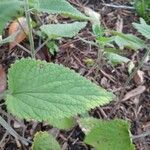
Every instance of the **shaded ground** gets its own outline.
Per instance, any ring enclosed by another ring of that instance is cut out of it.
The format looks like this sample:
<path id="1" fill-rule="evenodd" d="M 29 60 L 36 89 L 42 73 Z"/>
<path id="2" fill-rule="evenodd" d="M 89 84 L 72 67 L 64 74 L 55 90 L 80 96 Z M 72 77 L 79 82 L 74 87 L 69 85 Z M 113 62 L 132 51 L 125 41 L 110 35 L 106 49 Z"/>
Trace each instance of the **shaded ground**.
<path id="1" fill-rule="evenodd" d="M 53 62 L 62 64 L 72 69 L 106 89 L 115 93 L 119 99 L 122 88 L 128 77 L 127 66 L 123 65 L 119 65 L 114 68 L 109 65 L 105 59 L 99 60 L 99 66 L 96 67 L 87 65 L 85 60 L 89 58 L 96 62 L 97 60 L 98 51 L 97 47 L 93 46 L 83 42 L 76 36 L 74 39 L 64 39 L 58 42 L 59 48 L 60 50 L 54 57 L 47 53 L 46 47 L 43 47 L 44 53 L 40 52 L 39 56 L 48 61 L 53 61 Z M 96 118 L 105 119 L 121 118 L 127 120 L 131 123 L 131 131 L 133 135 L 138 135 L 145 131 L 150 130 L 150 87 L 149 89 L 150 81 L 150 62 L 146 62 L 142 69 L 144 72 L 144 83 L 141 84 L 146 87 L 146 90 L 140 95 L 122 102 L 117 105 L 117 101 L 100 108 L 96 108 L 89 113 Z M 5 106 L 2 100 L 1 105 L 1 109 L 0 111 L 3 116 L 7 116 L 8 121 L 14 127 L 16 131 L 27 138 L 32 138 L 36 131 L 45 130 L 55 133 L 64 150 L 90 150 L 91 148 L 83 143 L 84 135 L 78 126 L 68 131 L 60 131 L 51 127 L 48 125 L 40 123 L 20 121 L 24 126 L 20 126 L 16 127 L 16 119 L 9 116 L 9 114 L 5 114 Z M 137 34 L 135 30 L 132 27 L 132 22 L 137 21 L 139 17 L 135 13 L 134 11 L 128 10 L 118 9 L 105 7 L 100 4 L 103 3 L 99 0 L 69 0 L 76 6 L 82 6 L 83 5 L 92 8 L 101 14 L 102 18 L 102 22 L 104 26 L 110 29 L 116 29 L 116 24 L 120 17 L 123 21 L 123 33 L 133 33 Z M 15 48 L 14 51 L 8 54 L 8 45 L 4 45 L 6 46 L 0 47 L 0 63 L 4 64 L 6 71 L 11 63 L 15 61 L 15 59 L 20 58 L 28 55 L 19 48 Z M 6 131 L 2 128 L 0 128 L 0 139 L 3 139 L 0 144 L 1 149 L 11 150 L 22 149 L 29 149 L 29 147 L 21 146 L 19 142 L 14 140 L 14 138 L 9 135 L 10 134 L 6 135 Z M 145 137 L 134 140 L 137 150 L 150 150 L 150 137 Z M 143 55 L 145 51 L 137 52 L 133 52 L 125 51 L 126 55 L 135 62 L 138 63 Z M 79 33 L 78 36 L 91 40 L 93 38 L 91 32 L 90 23 L 86 28 Z M 135 82 L 131 81 L 127 88 L 126 93 L 139 86 Z M 129 5 L 129 2 L 122 0 L 116 0 L 115 3 L 124 4 Z M 35 38 L 37 44 L 37 48 L 40 40 Z M 27 41 L 22 45 L 28 46 Z M 106 0 L 107 4 L 111 1 Z M 78 8 L 82 10 L 82 8 L 78 7 Z M 65 20 L 59 20 L 63 22 Z"/>

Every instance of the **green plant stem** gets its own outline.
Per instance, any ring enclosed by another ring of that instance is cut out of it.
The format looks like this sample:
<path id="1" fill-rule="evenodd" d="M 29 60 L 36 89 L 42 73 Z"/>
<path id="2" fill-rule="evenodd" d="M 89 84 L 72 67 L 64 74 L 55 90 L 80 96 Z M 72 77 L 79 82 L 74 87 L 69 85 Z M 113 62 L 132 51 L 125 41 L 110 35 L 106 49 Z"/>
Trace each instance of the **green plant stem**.
<path id="1" fill-rule="evenodd" d="M 30 20 L 30 11 L 28 11 L 29 9 L 29 5 L 28 0 L 24 0 L 25 4 L 25 14 L 27 21 L 29 32 L 29 40 L 30 44 L 31 56 L 33 58 L 35 58 L 35 54 L 34 43 L 33 39 L 32 28 Z"/>
<path id="2" fill-rule="evenodd" d="M 79 40 L 83 41 L 83 42 L 94 46 L 99 47 L 99 45 L 92 41 L 89 41 L 79 36 L 77 36 Z"/>
<path id="3" fill-rule="evenodd" d="M 19 139 L 23 144 L 28 145 L 28 142 L 30 142 L 26 139 L 20 136 L 8 123 L 0 116 L 0 125 L 4 127 L 11 135 L 17 139 Z"/>

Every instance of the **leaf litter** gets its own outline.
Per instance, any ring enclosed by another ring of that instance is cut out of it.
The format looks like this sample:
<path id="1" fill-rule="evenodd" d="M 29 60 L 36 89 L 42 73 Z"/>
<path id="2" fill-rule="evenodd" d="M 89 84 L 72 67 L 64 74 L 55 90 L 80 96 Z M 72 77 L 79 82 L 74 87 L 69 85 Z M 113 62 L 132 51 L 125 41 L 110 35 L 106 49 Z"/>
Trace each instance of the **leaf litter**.
<path id="1" fill-rule="evenodd" d="M 113 67 L 107 64 L 105 60 L 102 61 L 102 69 L 103 73 L 96 67 L 91 66 L 87 66 L 84 60 L 88 58 L 93 60 L 97 60 L 97 48 L 85 43 L 78 39 L 73 39 L 69 40 L 63 39 L 58 42 L 60 49 L 58 53 L 51 56 L 50 61 L 62 64 L 78 72 L 82 72 L 82 76 L 83 75 L 97 84 L 101 86 L 101 84 L 109 90 L 114 91 L 117 96 L 119 96 L 122 86 L 128 78 L 128 74 L 127 69 L 125 65 L 121 65 Z M 150 91 L 149 86 L 150 82 L 148 72 L 147 68 L 146 70 L 140 70 L 144 72 L 144 76 L 139 78 L 144 78 L 144 82 L 141 82 L 140 85 L 135 82 L 131 82 L 126 91 L 127 95 L 124 95 L 124 101 L 122 101 L 120 107 L 108 118 L 107 118 L 109 113 L 115 106 L 115 102 L 100 108 L 102 109 L 96 108 L 89 112 L 91 116 L 102 119 L 106 118 L 108 119 L 118 118 L 122 118 L 126 119 L 130 121 L 132 126 L 131 130 L 132 134 L 137 135 L 149 129 L 150 107 Z M 76 1 L 70 0 L 69 1 L 76 4 L 81 4 L 94 9 L 99 11 L 101 15 L 101 21 L 103 25 L 111 29 L 116 29 L 116 24 L 118 30 L 121 30 L 126 33 L 137 33 L 133 29 L 131 23 L 138 20 L 137 16 L 133 12 L 125 10 L 118 10 L 102 6 L 101 1 L 95 0 L 92 1 L 90 0 L 87 1 L 81 0 Z M 74 128 L 68 131 L 61 130 L 57 137 L 59 141 L 65 149 L 69 149 L 71 150 L 76 149 L 89 150 L 92 148 L 83 143 L 84 134 L 78 126 L 75 126 Z M 49 131 L 53 128 L 46 124 L 36 123 L 36 127 L 33 122 L 28 122 L 22 121 L 22 123 L 26 125 L 25 129 L 20 128 L 16 129 L 20 135 L 23 134 L 28 138 L 32 138 L 36 131 Z M 26 56 L 28 55 L 25 52 L 15 51 L 8 56 L 7 54 L 8 46 L 2 48 L 7 52 L 4 54 L 0 53 L 1 62 L 4 62 L 7 68 L 16 58 Z M 139 150 L 149 147 L 150 138 L 143 138 L 145 139 L 135 141 L 136 147 Z M 12 148 L 17 149 L 17 144 L 12 138 L 6 137 L 7 143 L 3 143 L 6 149 Z M 86 38 L 90 40 L 92 36 L 90 28 L 87 28 L 80 33 L 79 36 Z M 62 23 L 66 22 L 66 18 L 62 19 L 58 17 L 58 22 Z M 41 59 L 47 59 L 40 52 L 37 56 Z M 35 43 L 38 47 L 39 40 L 35 38 Z M 132 99 L 136 99 L 135 98 L 139 99 L 136 105 Z M 124 0 L 120 1 L 116 0 L 116 3 L 120 3 L 124 4 Z M 130 57 L 134 54 L 129 51 L 128 56 Z M 140 53 L 135 56 L 141 58 L 142 56 Z M 25 34 L 21 41 L 25 44 L 24 40 Z M 15 118 L 12 118 L 10 121 L 15 122 Z M 47 55 L 49 55 L 48 51 L 43 52 Z M 74 45 L 73 47 L 69 46 L 72 44 Z M 4 129 L 0 128 L 1 132 Z M 6 109 L 2 107 L 4 110 Z M 26 147 L 27 149 L 30 147 Z M 42 48 L 45 49 L 45 47 Z"/>

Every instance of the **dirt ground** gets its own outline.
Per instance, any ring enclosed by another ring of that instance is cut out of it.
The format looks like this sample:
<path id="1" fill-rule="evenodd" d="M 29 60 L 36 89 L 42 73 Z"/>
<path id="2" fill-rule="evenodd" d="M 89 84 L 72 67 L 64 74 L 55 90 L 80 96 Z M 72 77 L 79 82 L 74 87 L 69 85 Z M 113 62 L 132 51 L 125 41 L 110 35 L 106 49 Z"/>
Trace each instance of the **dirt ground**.
<path id="1" fill-rule="evenodd" d="M 122 88 L 129 76 L 127 70 L 127 66 L 123 64 L 112 67 L 104 57 L 99 63 L 100 66 L 91 66 L 87 65 L 85 61 L 87 58 L 97 62 L 97 56 L 98 48 L 89 44 L 85 43 L 78 38 L 79 36 L 88 40 L 95 40 L 92 36 L 90 22 L 85 29 L 80 32 L 77 36 L 72 39 L 63 39 L 57 42 L 59 47 L 59 51 L 53 56 L 49 53 L 47 48 L 43 47 L 38 54 L 38 58 L 43 59 L 49 62 L 53 62 L 61 64 L 74 70 L 97 84 L 110 91 L 114 92 L 117 96 L 117 100 L 112 102 L 107 105 L 102 107 L 98 107 L 90 111 L 89 114 L 94 117 L 101 119 L 110 119 L 119 118 L 127 120 L 131 123 L 131 131 L 133 135 L 138 135 L 146 131 L 150 130 L 150 63 L 148 60 L 141 69 L 144 73 L 144 82 L 139 84 L 132 80 L 128 85 L 127 89 L 125 89 L 125 94 L 140 86 L 145 88 L 144 92 L 138 95 L 128 99 L 124 101 L 118 101 L 122 98 L 121 94 Z M 84 134 L 78 126 L 76 126 L 68 131 L 60 130 L 53 128 L 47 124 L 43 123 L 31 122 L 27 122 L 24 120 L 19 120 L 19 126 L 17 122 L 17 119 L 12 116 L 6 112 L 6 106 L 4 105 L 4 101 L 0 101 L 0 112 L 3 117 L 6 118 L 7 122 L 11 124 L 18 133 L 25 138 L 32 139 L 34 134 L 39 130 L 53 132 L 57 135 L 57 139 L 61 145 L 63 150 L 91 150 L 91 147 L 83 143 Z M 122 19 L 123 23 L 123 33 L 132 33 L 136 35 L 140 35 L 136 31 L 132 26 L 132 22 L 138 21 L 139 17 L 134 10 L 122 9 L 115 8 L 103 6 L 102 3 L 110 3 L 126 5 L 130 6 L 130 2 L 126 0 L 69 0 L 73 5 L 82 11 L 82 7 L 85 6 L 89 7 L 93 9 L 101 14 L 101 21 L 104 26 L 109 29 L 116 29 L 116 26 L 119 19 Z M 0 62 L 4 67 L 6 72 L 10 66 L 16 59 L 28 56 L 28 54 L 16 46 L 11 52 L 8 52 L 8 45 L 0 46 Z M 26 150 L 30 149 L 30 145 L 26 146 L 17 141 L 10 135 L 6 132 L 4 128 L 0 127 L 0 148 L 6 150 L 14 150 L 21 149 Z M 137 150 L 150 150 L 150 136 L 146 136 L 148 137 L 134 139 L 134 142 Z M 146 51 L 133 51 L 125 50 L 124 52 L 130 59 L 134 61 L 136 65 L 139 63 L 145 52 Z M 41 39 L 35 36 L 36 48 L 39 47 Z M 61 22 L 65 22 L 68 20 L 65 18 L 61 19 L 58 15 L 58 19 Z M 21 43 L 26 47 L 30 46 L 29 45 L 28 41 Z M 41 17 L 45 22 L 47 21 L 45 17 Z"/>

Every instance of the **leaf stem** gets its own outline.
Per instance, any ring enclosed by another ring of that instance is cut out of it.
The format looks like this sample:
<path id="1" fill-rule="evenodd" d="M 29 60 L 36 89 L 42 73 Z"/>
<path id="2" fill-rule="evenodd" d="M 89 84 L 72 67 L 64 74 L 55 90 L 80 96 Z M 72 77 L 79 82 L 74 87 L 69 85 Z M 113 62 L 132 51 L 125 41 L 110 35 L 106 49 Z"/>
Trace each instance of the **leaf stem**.
<path id="1" fill-rule="evenodd" d="M 29 5 L 28 0 L 24 0 L 25 4 L 25 14 L 27 21 L 29 32 L 29 40 L 30 44 L 31 56 L 33 58 L 35 58 L 35 54 L 34 43 L 33 39 L 32 28 L 30 20 L 30 11 L 28 11 L 29 9 Z"/>

